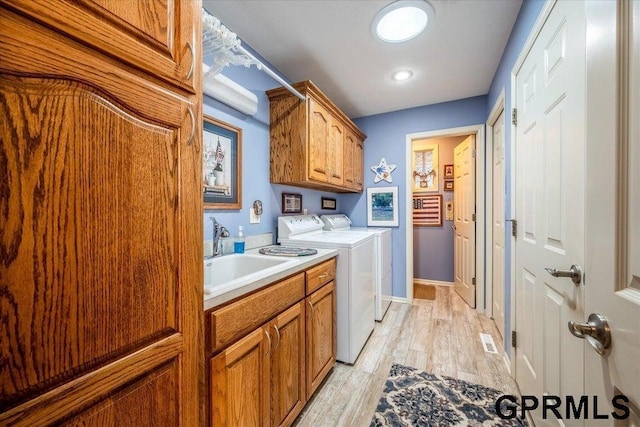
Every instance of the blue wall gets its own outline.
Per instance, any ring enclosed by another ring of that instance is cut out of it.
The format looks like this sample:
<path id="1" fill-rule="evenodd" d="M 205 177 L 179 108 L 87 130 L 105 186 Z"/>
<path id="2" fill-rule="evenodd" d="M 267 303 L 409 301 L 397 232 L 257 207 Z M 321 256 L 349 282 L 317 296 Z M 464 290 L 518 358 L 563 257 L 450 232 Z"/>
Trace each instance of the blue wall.
<path id="1" fill-rule="evenodd" d="M 511 185 L 511 176 L 512 172 L 511 155 L 513 148 L 511 142 L 511 75 L 512 69 L 532 28 L 544 5 L 544 0 L 525 0 L 522 5 L 508 42 L 491 85 L 487 98 L 487 111 L 490 112 L 503 89 L 505 90 L 505 113 L 506 118 L 505 139 L 505 156 L 506 186 L 505 211 L 507 215 L 506 219 L 510 219 L 512 190 Z M 506 353 L 511 354 L 511 324 L 510 320 L 511 302 L 511 241 L 510 228 L 507 226 L 505 242 L 505 314 L 506 324 L 504 342 Z"/>
<path id="2" fill-rule="evenodd" d="M 281 193 L 285 192 L 303 194 L 303 206 L 310 213 L 333 213 L 337 211 L 324 211 L 320 209 L 322 195 L 339 199 L 337 194 L 282 185 L 270 185 L 269 177 L 269 102 L 264 91 L 281 85 L 266 74 L 255 67 L 229 66 L 224 69 L 222 73 L 258 96 L 258 112 L 253 116 L 248 116 L 208 96 L 204 96 L 203 113 L 238 127 L 242 129 L 242 210 L 206 210 L 204 214 L 204 240 L 212 240 L 212 223 L 210 219 L 213 215 L 219 223 L 226 227 L 232 235 L 236 234 L 239 224 L 244 226 L 246 235 L 253 235 L 273 231 L 275 241 L 276 233 L 277 217 L 281 215 Z M 252 207 L 254 200 L 261 200 L 263 204 L 263 213 L 260 224 L 249 224 L 249 211 Z M 249 48 L 249 50 L 272 69 L 277 70 L 257 53 Z"/>
<path id="3" fill-rule="evenodd" d="M 405 223 L 407 198 L 411 196 L 411 189 L 406 190 L 405 179 L 408 169 L 405 163 L 407 134 L 481 124 L 485 122 L 487 114 L 486 109 L 487 102 L 486 95 L 454 101 L 419 107 L 355 119 L 354 121 L 367 136 L 364 147 L 365 188 L 371 187 L 398 186 L 400 226 L 392 230 L 393 246 L 393 296 L 406 297 L 406 240 L 407 226 L 411 231 L 414 225 Z M 361 195 L 342 195 L 340 201 L 345 211 L 357 226 L 366 226 L 366 189 Z M 398 168 L 392 173 L 393 181 L 392 185 L 383 180 L 377 184 L 372 183 L 374 175 L 370 170 L 370 165 L 377 165 L 383 156 L 389 164 L 396 164 Z"/>

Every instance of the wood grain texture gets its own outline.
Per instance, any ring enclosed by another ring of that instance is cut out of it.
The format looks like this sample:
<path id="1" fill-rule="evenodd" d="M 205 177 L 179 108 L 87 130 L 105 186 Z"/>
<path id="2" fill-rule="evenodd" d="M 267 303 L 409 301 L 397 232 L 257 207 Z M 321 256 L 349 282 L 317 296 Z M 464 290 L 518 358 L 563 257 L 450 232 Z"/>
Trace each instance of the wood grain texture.
<path id="1" fill-rule="evenodd" d="M 305 271 L 306 281 L 306 294 L 310 295 L 325 284 L 335 279 L 336 273 L 336 262 L 335 258 L 333 258 L 309 269 Z"/>
<path id="2" fill-rule="evenodd" d="M 188 44 L 195 48 L 200 37 L 200 32 L 196 33 L 193 25 L 199 26 L 200 9 L 194 8 L 192 1 L 166 0 L 81 0 L 77 1 L 61 0 L 7 0 L 4 4 L 96 50 L 112 56 L 148 74 L 148 78 L 157 78 L 195 94 L 197 83 L 195 69 L 197 57 L 196 49 L 189 48 Z M 188 78 L 192 66 L 194 67 Z"/>
<path id="3" fill-rule="evenodd" d="M 141 419 L 140 424 L 149 425 L 156 415 L 171 425 L 198 425 L 201 411 L 199 385 L 202 369 L 202 269 L 198 261 L 202 256 L 201 228 L 200 157 L 200 120 L 200 107 L 193 95 L 171 93 L 175 86 L 160 86 L 152 71 L 138 72 L 114 59 L 118 55 L 97 50 L 13 12 L 19 3 L 0 3 L 0 185 L 0 312 L 0 352 L 3 362 L 0 371 L 0 424 L 44 425 L 74 419 L 90 424 L 105 420 Z M 46 9 L 72 20 L 75 6 L 67 2 L 47 2 Z M 197 1 L 182 4 L 192 17 L 200 15 L 200 5 Z M 199 35 L 199 19 L 189 23 L 189 31 Z M 24 2 L 25 7 L 42 8 L 41 2 Z M 103 37 L 108 37 L 110 27 L 102 25 Z M 192 83 L 200 85 L 198 69 Z M 163 387 L 166 399 L 156 398 Z"/>
<path id="4" fill-rule="evenodd" d="M 306 104 L 282 88 L 266 91 L 270 101 L 271 132 L 270 177 L 271 182 L 338 192 L 362 192 L 362 185 L 353 182 L 358 174 L 362 174 L 363 151 L 362 144 L 366 136 L 310 81 L 293 84 L 296 89 L 307 97 Z M 345 182 L 345 171 L 347 167 L 350 179 Z M 360 144 L 359 148 L 352 143 Z M 352 140 L 347 140 L 349 134 Z"/>
<path id="5" fill-rule="evenodd" d="M 259 328 L 254 331 L 212 359 L 210 371 L 212 388 L 210 405 L 211 409 L 210 425 L 214 427 L 223 426 L 233 427 L 270 426 L 269 412 L 270 392 L 269 354 L 271 350 L 263 328 Z"/>
<path id="6" fill-rule="evenodd" d="M 304 298 L 305 292 L 305 284 L 304 273 L 300 273 L 237 301 L 220 309 L 209 311 L 207 315 L 209 330 L 207 334 L 209 352 L 214 352 L 223 348 L 259 326 L 263 324 L 288 307 Z"/>
<path id="7" fill-rule="evenodd" d="M 306 318 L 306 329 L 307 347 L 306 364 L 307 376 L 306 380 L 307 394 L 307 399 L 314 393 L 336 362 L 336 294 L 334 281 L 329 283 L 314 293 L 307 297 Z"/>
<path id="8" fill-rule="evenodd" d="M 270 326 L 275 333 L 276 341 L 270 357 L 271 391 L 271 426 L 287 426 L 291 425 L 303 408 L 307 399 L 305 387 L 306 378 L 305 373 L 305 365 L 306 361 L 305 354 L 306 349 L 305 342 L 305 312 L 304 301 L 301 301 L 274 319 Z"/>
<path id="9" fill-rule="evenodd" d="M 337 363 L 316 392 L 296 421 L 295 426 L 362 426 L 369 425 L 385 384 L 391 364 L 398 363 L 435 373 L 474 382 L 512 394 L 518 395 L 517 386 L 510 376 L 502 355 L 487 353 L 483 351 L 479 333 L 487 333 L 492 336 L 498 349 L 504 347 L 496 327 L 492 320 L 470 308 L 450 287 L 438 286 L 436 301 L 415 300 L 411 305 L 392 303 L 383 321 L 378 323 L 355 364 L 351 366 Z M 468 323 L 468 329 L 460 333 L 458 321 Z M 439 297 L 446 301 L 436 313 L 435 306 Z M 460 369 L 473 370 L 474 364 L 477 368 L 475 372 L 467 372 Z"/>

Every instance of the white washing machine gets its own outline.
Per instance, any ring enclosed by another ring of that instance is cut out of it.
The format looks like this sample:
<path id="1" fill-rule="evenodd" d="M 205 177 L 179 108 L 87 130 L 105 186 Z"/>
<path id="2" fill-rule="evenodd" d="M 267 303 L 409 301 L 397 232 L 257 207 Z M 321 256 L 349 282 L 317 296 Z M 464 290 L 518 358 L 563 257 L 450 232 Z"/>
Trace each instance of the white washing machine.
<path id="1" fill-rule="evenodd" d="M 322 215 L 321 218 L 324 224 L 324 231 L 345 232 L 365 232 L 370 233 L 374 236 L 375 248 L 375 273 L 374 282 L 376 291 L 375 296 L 375 321 L 382 321 L 390 305 L 392 298 L 392 238 L 391 229 L 387 228 L 351 227 L 352 222 L 348 216 L 343 214 L 334 214 L 332 215 Z"/>
<path id="2" fill-rule="evenodd" d="M 373 234 L 364 232 L 338 233 L 323 231 L 323 221 L 316 215 L 278 217 L 278 243 L 288 246 L 311 248 L 326 248 L 338 250 L 336 274 L 336 318 L 337 340 L 336 359 L 344 363 L 353 364 L 357 358 L 374 328 L 375 322 L 375 297 L 374 278 L 375 272 L 374 259 L 371 254 L 375 251 Z"/>

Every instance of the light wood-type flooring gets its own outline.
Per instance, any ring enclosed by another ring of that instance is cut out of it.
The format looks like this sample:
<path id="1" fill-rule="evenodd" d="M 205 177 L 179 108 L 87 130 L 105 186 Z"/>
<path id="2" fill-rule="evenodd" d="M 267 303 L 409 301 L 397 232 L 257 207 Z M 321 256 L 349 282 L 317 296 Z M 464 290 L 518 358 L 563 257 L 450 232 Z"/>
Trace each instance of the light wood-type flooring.
<path id="1" fill-rule="evenodd" d="M 478 314 L 465 303 L 451 287 L 437 286 L 436 300 L 416 300 L 411 304 L 392 303 L 383 321 L 378 323 L 359 357 L 354 365 L 337 364 L 296 421 L 296 426 L 369 426 L 392 364 L 397 363 L 431 372 L 485 385 L 512 394 L 518 394 L 516 384 L 509 375 L 502 353 L 503 342 L 492 319 Z M 484 353 L 479 333 L 490 334 L 501 354 Z"/>

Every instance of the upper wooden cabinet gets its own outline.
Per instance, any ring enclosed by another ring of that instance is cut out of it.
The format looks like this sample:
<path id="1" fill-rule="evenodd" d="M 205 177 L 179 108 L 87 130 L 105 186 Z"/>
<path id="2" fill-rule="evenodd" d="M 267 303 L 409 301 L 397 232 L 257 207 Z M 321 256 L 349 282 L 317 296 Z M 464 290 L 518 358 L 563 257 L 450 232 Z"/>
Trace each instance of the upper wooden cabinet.
<path id="1" fill-rule="evenodd" d="M 98 51 L 102 52 L 153 76 L 192 93 L 196 93 L 194 76 L 200 48 L 200 10 L 194 7 L 195 2 L 174 0 L 6 0 L 6 6 L 27 15 L 32 19 L 40 22 Z"/>
<path id="2" fill-rule="evenodd" d="M 366 137 L 348 117 L 342 113 L 310 80 L 292 85 L 301 93 L 306 96 L 306 102 L 300 100 L 284 88 L 277 88 L 266 92 L 270 100 L 271 140 L 270 163 L 270 178 L 272 183 L 285 184 L 337 192 L 362 192 L 363 154 L 363 142 Z"/>
<path id="3" fill-rule="evenodd" d="M 59 16 L 55 26 L 78 19 L 77 10 L 88 2 L 48 1 L 45 8 L 40 2 L 0 3 L 0 186 L 0 254 L 0 309 L 3 319 L 0 326 L 0 425 L 197 425 L 201 422 L 199 389 L 202 373 L 202 253 L 201 136 L 200 103 L 196 96 L 152 77 L 153 69 L 142 73 L 24 13 L 15 12 L 16 5 L 40 5 L 38 12 Z M 121 35 L 123 29 L 102 24 L 103 38 Z M 191 8 L 190 16 L 199 16 L 199 2 L 182 2 L 181 8 Z M 114 0 L 104 3 L 116 8 L 137 3 Z M 89 20 L 83 24 L 88 32 L 96 31 Z M 85 17 L 99 17 L 88 8 Z"/>

